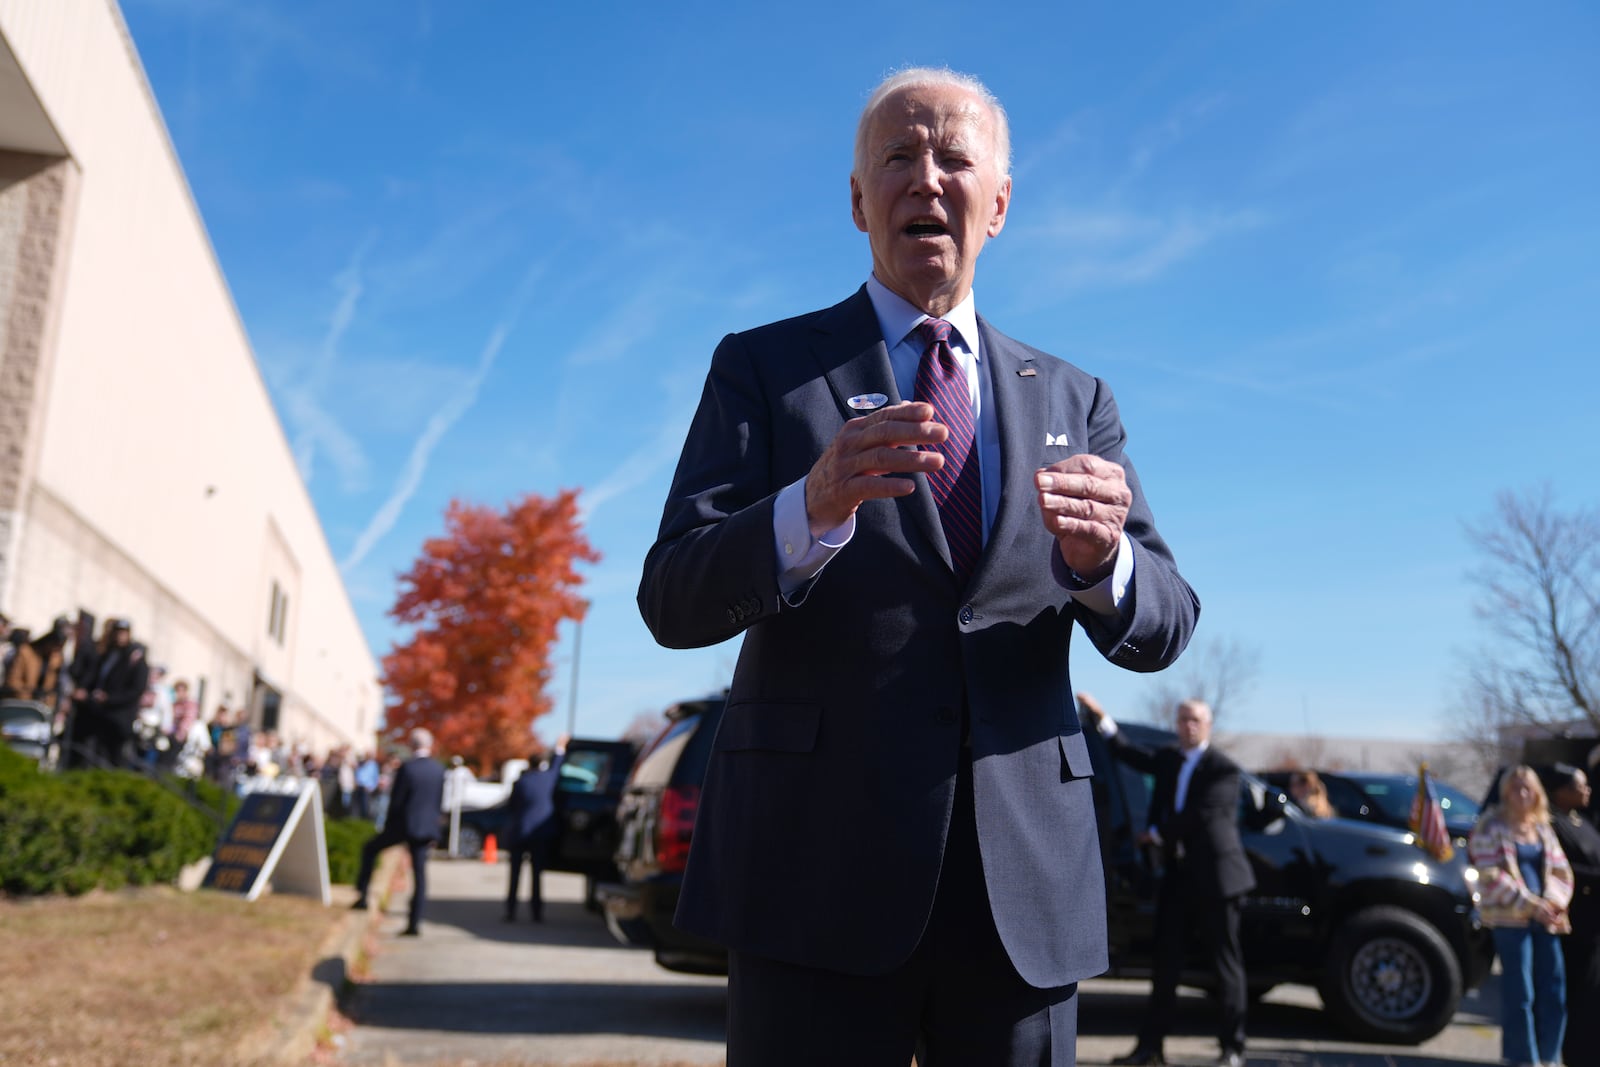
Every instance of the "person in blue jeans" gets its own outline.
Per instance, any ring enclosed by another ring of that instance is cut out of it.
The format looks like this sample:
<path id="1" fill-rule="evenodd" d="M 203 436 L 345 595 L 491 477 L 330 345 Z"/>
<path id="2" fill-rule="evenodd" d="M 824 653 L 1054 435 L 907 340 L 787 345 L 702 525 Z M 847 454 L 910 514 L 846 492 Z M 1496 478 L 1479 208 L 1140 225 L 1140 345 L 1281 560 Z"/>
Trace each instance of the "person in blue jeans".
<path id="1" fill-rule="evenodd" d="M 1502 1057 L 1509 1064 L 1551 1067 L 1560 1063 L 1566 1018 L 1564 962 L 1558 936 L 1571 932 L 1568 910 L 1573 894 L 1573 872 L 1552 827 L 1548 798 L 1536 773 L 1524 764 L 1510 770 L 1502 781 L 1499 804 L 1486 811 L 1469 838 L 1469 858 L 1479 875 L 1481 921 L 1491 929 L 1502 967 Z"/>

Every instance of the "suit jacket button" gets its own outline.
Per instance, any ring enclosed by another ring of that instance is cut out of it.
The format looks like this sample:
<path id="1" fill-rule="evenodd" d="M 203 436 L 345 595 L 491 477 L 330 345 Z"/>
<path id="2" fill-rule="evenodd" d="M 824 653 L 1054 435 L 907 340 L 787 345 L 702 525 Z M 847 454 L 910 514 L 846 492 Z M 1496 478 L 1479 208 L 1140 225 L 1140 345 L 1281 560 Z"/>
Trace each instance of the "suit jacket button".
<path id="1" fill-rule="evenodd" d="M 965 626 L 970 624 L 974 617 L 974 613 L 970 604 L 963 606 L 958 615 L 958 619 L 961 625 Z"/>
<path id="2" fill-rule="evenodd" d="M 936 720 L 943 725 L 952 725 L 956 722 L 958 717 L 955 709 L 949 706 L 942 706 L 936 710 Z"/>

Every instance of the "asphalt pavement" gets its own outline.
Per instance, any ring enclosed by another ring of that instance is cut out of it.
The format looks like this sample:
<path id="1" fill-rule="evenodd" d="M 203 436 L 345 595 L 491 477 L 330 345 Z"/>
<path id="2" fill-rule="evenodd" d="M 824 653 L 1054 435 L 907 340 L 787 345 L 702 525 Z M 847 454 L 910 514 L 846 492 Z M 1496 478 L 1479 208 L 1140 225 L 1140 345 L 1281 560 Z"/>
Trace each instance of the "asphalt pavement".
<path id="1" fill-rule="evenodd" d="M 545 875 L 546 922 L 501 922 L 507 864 L 435 858 L 429 868 L 431 898 L 421 938 L 401 938 L 408 888 L 392 894 L 385 914 L 376 920 L 378 933 L 369 976 L 346 996 L 341 1008 L 354 1025 L 340 1037 L 339 1065 L 407 1065 L 506 1064 L 625 1067 L 722 1065 L 726 980 L 675 974 L 657 967 L 649 953 L 616 945 L 598 916 L 582 908 L 582 880 L 572 875 Z M 1250 1067 L 1436 1067 L 1499 1063 L 1493 978 L 1486 989 L 1468 997 L 1450 1028 L 1420 1047 L 1382 1046 L 1346 1041 L 1331 1029 L 1313 989 L 1281 986 L 1251 1010 Z M 1148 982 L 1098 979 L 1082 984 L 1078 1063 L 1093 1067 L 1129 1050 L 1144 1009 Z M 1201 994 L 1181 996 L 1178 1031 L 1167 1043 L 1168 1060 L 1175 1064 L 1209 1065 L 1217 1056 L 1209 1004 Z"/>

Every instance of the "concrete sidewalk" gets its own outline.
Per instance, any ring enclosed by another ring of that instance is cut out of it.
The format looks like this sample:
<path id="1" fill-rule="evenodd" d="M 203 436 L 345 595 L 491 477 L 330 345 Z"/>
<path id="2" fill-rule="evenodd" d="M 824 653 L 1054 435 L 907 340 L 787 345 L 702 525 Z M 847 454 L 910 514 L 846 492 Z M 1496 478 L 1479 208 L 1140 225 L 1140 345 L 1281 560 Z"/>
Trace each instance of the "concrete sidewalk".
<path id="1" fill-rule="evenodd" d="M 545 875 L 545 923 L 502 922 L 507 865 L 435 857 L 429 867 L 430 896 L 421 938 L 401 938 L 410 886 L 403 886 L 389 897 L 386 914 L 376 919 L 376 946 L 367 976 L 341 1005 L 354 1026 L 341 1036 L 337 1062 L 348 1065 L 457 1064 L 468 1063 L 578 1065 L 717 1065 L 723 1063 L 725 980 L 673 974 L 656 966 L 650 953 L 621 947 L 608 934 L 599 916 L 582 909 L 582 879 L 562 874 Z"/>
<path id="2" fill-rule="evenodd" d="M 341 1005 L 355 1026 L 342 1036 L 341 1065 L 560 1065 L 594 1067 L 713 1067 L 724 1062 L 726 980 L 674 974 L 657 967 L 649 953 L 616 946 L 598 916 L 582 909 L 582 880 L 572 875 L 546 875 L 546 923 L 502 923 L 507 865 L 435 858 L 428 869 L 432 892 L 422 938 L 400 938 L 410 888 L 403 884 L 387 901 L 387 914 L 375 918 L 376 944 L 368 976 Z M 1498 1062 L 1497 1000 L 1491 987 L 1469 996 L 1450 1028 L 1418 1048 L 1349 1042 L 1334 1031 L 1313 990 L 1283 986 L 1251 1009 L 1250 1067 L 1447 1067 Z M 1143 981 L 1096 979 L 1081 984 L 1078 1062 L 1085 1067 L 1104 1064 L 1130 1049 L 1146 1008 L 1149 985 Z M 1213 1009 L 1205 996 L 1186 989 L 1180 997 L 1178 1027 L 1166 1045 L 1169 1063 L 1208 1065 L 1216 1058 Z"/>

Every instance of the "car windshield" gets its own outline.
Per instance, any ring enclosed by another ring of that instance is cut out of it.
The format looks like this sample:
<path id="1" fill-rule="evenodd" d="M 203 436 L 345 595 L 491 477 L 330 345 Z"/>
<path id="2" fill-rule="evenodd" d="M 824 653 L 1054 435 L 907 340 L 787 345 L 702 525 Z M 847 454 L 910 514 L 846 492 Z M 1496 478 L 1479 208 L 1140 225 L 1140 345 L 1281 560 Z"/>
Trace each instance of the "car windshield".
<path id="1" fill-rule="evenodd" d="M 575 792 L 590 793 L 598 791 L 609 766 L 610 756 L 602 752 L 585 751 L 568 754 L 567 760 L 561 765 L 557 788 L 564 792 Z"/>
<path id="2" fill-rule="evenodd" d="M 1395 776 L 1381 779 L 1361 779 L 1360 785 L 1370 800 L 1392 819 L 1403 822 L 1409 819 L 1412 803 L 1416 793 L 1417 781 L 1416 776 Z M 1475 820 L 1480 812 L 1476 802 L 1450 785 L 1434 780 L 1432 784 L 1446 819 L 1461 821 Z"/>

